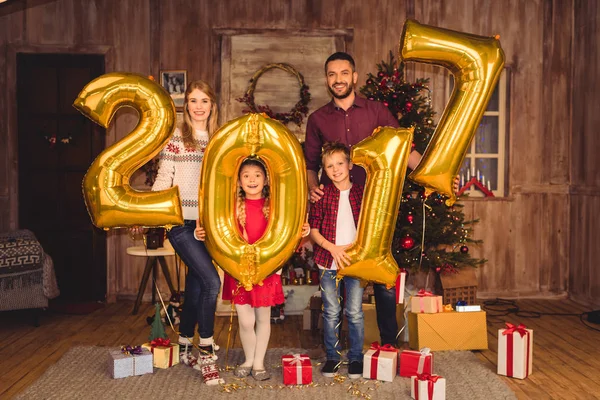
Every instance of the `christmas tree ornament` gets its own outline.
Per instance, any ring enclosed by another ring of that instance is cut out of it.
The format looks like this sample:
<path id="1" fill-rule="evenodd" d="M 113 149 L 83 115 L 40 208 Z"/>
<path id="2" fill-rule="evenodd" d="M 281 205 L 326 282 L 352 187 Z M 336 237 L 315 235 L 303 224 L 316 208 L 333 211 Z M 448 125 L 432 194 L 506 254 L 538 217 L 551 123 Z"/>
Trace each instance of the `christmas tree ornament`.
<path id="1" fill-rule="evenodd" d="M 213 260 L 248 290 L 281 267 L 295 251 L 302 237 L 302 226 L 306 217 L 307 202 L 306 169 L 302 149 L 296 137 L 280 122 L 259 114 L 247 114 L 225 124 L 214 134 L 205 150 L 201 173 L 201 184 L 199 192 L 199 214 L 206 232 L 205 244 Z M 239 232 L 237 219 L 234 214 L 239 166 L 248 157 L 256 157 L 265 164 L 270 188 L 270 213 L 267 231 L 258 241 L 250 245 Z"/>
<path id="2" fill-rule="evenodd" d="M 414 217 L 412 214 L 409 214 L 407 217 L 407 221 L 411 224 L 413 223 Z"/>
<path id="3" fill-rule="evenodd" d="M 404 238 L 403 238 L 401 242 L 401 247 L 406 250 L 410 250 L 414 245 L 415 244 L 415 240 L 412 237 L 408 236 Z"/>
<path id="4" fill-rule="evenodd" d="M 460 252 L 464 254 L 467 254 L 469 252 L 469 248 L 465 245 L 464 245 L 460 247 Z"/>
<path id="5" fill-rule="evenodd" d="M 138 111 L 140 119 L 136 127 L 127 136 L 103 151 L 92 163 L 85 175 L 82 184 L 84 200 L 92 222 L 96 227 L 105 229 L 138 226 L 164 226 L 183 225 L 183 219 L 178 188 L 174 187 L 166 190 L 145 192 L 134 190 L 129 183 L 131 175 L 138 169 L 156 156 L 168 142 L 175 127 L 175 109 L 173 101 L 169 95 L 162 87 L 145 76 L 131 73 L 109 73 L 94 79 L 84 87 L 72 105 L 82 114 L 103 127 L 108 128 L 113 117 L 121 107 L 130 106 Z"/>
<path id="6" fill-rule="evenodd" d="M 425 187 L 427 195 L 437 192 L 448 197 L 446 204 L 451 205 L 457 200 L 453 188 L 453 182 L 461 167 L 466 153 L 500 76 L 504 63 L 504 54 L 498 40 L 493 37 L 484 37 L 421 24 L 413 20 L 409 20 L 405 23 L 400 43 L 401 55 L 404 60 L 440 65 L 450 70 L 455 79 L 454 89 L 433 136 L 418 166 L 408 177 L 414 182 Z"/>

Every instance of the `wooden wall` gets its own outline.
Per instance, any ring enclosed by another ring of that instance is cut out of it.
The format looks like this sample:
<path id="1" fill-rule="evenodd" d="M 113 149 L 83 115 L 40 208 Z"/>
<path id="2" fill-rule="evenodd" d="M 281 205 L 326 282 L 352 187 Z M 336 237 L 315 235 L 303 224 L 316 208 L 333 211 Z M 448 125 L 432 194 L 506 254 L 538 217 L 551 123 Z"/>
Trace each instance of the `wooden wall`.
<path id="1" fill-rule="evenodd" d="M 597 6 L 593 0 L 452 0 L 382 0 L 375 2 L 356 0 L 221 0 L 126 0 L 119 2 L 100 0 L 56 0 L 0 16 L 0 69 L 0 107 L 4 116 L 0 123 L 0 229 L 17 227 L 16 154 L 14 92 L 9 58 L 19 47 L 41 52 L 45 48 L 66 48 L 73 51 L 107 47 L 108 60 L 107 71 L 121 70 L 158 76 L 159 69 L 188 69 L 188 79 L 204 79 L 219 87 L 220 67 L 220 46 L 216 32 L 223 29 L 290 30 L 345 29 L 354 32 L 350 50 L 356 58 L 361 86 L 367 73 L 375 70 L 375 63 L 386 58 L 389 50 L 396 50 L 405 19 L 414 18 L 424 23 L 482 35 L 500 34 L 510 74 L 510 100 L 508 197 L 500 199 L 470 200 L 464 203 L 467 216 L 481 219 L 474 236 L 484 240 L 484 245 L 471 252 L 490 261 L 479 271 L 480 295 L 539 296 L 560 295 L 570 289 L 582 299 L 598 296 L 599 273 L 593 274 L 592 261 L 600 254 L 593 242 L 598 236 L 599 180 L 598 161 L 591 153 L 599 146 L 593 123 L 599 119 L 592 105 L 598 96 L 598 62 L 598 51 Z M 126 234 L 111 232 L 109 240 L 108 288 L 110 297 L 135 294 L 141 273 L 142 260 L 132 260 L 124 251 L 132 243 Z M 435 109 L 441 114 L 446 96 L 446 73 L 439 68 L 413 64 L 406 71 L 410 79 L 421 76 L 430 78 Z M 132 113 L 122 112 L 109 131 L 109 144 L 124 136 L 137 120 Z M 134 15 L 134 23 L 124 15 Z"/>

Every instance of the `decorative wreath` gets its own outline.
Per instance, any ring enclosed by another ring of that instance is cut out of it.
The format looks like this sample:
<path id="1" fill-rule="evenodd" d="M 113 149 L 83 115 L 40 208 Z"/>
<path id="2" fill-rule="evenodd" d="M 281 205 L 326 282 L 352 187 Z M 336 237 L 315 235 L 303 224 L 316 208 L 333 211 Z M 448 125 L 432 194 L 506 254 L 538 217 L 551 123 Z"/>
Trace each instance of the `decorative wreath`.
<path id="1" fill-rule="evenodd" d="M 291 65 L 284 63 L 273 63 L 265 66 L 256 72 L 250 80 L 250 84 L 243 98 L 238 98 L 237 101 L 244 103 L 249 107 L 242 112 L 265 113 L 271 118 L 275 119 L 287 125 L 290 122 L 294 122 L 297 126 L 301 126 L 304 118 L 308 113 L 308 104 L 311 98 L 309 88 L 305 83 L 303 75 L 294 69 Z M 266 105 L 255 105 L 254 93 L 258 79 L 267 71 L 275 68 L 280 69 L 293 75 L 297 78 L 300 88 L 300 99 L 290 111 L 285 113 L 276 113 L 271 110 L 270 106 Z"/>

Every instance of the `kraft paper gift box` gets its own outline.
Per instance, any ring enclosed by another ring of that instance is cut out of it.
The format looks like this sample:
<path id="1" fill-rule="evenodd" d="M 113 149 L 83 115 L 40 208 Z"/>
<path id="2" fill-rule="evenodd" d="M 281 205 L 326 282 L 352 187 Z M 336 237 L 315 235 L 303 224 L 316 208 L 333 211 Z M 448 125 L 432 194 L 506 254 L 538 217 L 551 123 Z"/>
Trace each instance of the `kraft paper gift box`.
<path id="1" fill-rule="evenodd" d="M 443 311 L 442 297 L 434 295 L 430 292 L 429 292 L 422 289 L 418 291 L 417 295 L 411 297 L 411 311 L 415 313 L 439 313 Z"/>
<path id="2" fill-rule="evenodd" d="M 423 375 L 411 376 L 411 398 L 417 400 L 445 400 L 446 384 L 445 378 L 437 375 L 421 374 Z"/>
<path id="3" fill-rule="evenodd" d="M 120 349 L 109 350 L 109 365 L 111 376 L 116 379 L 132 376 L 148 374 L 153 372 L 152 358 L 152 353 L 140 346 L 135 347 L 125 346 Z"/>
<path id="4" fill-rule="evenodd" d="M 283 380 L 285 385 L 293 385 L 308 384 L 312 383 L 312 365 L 309 356 L 305 354 L 291 354 L 289 355 L 283 355 L 282 360 Z"/>
<path id="5" fill-rule="evenodd" d="M 144 343 L 142 347 L 150 351 L 153 355 L 153 366 L 158 368 L 165 369 L 173 366 L 179 363 L 179 358 L 180 352 L 178 343 L 171 343 L 169 339 L 156 339 L 148 343 Z"/>
<path id="6" fill-rule="evenodd" d="M 482 311 L 480 312 L 447 312 L 432 314 L 408 313 L 409 341 L 409 347 L 415 350 L 426 347 L 433 351 L 452 350 L 479 350 L 488 348 L 488 341 L 486 323 L 486 313 Z"/>
<path id="7" fill-rule="evenodd" d="M 363 377 L 368 379 L 392 382 L 396 375 L 397 367 L 397 357 L 398 359 L 397 349 L 389 345 L 381 346 L 376 342 L 371 344 L 370 349 L 364 354 L 363 365 Z"/>
<path id="8" fill-rule="evenodd" d="M 533 330 L 527 328 L 522 324 L 516 326 L 506 322 L 506 329 L 500 329 L 498 332 L 498 355 L 497 372 L 498 374 L 521 379 L 525 379 L 532 371 Z"/>
<path id="9" fill-rule="evenodd" d="M 399 361 L 399 375 L 403 377 L 408 377 L 415 376 L 419 374 L 433 374 L 433 355 L 428 348 L 424 348 L 419 351 L 409 350 L 404 350 L 400 352 Z"/>

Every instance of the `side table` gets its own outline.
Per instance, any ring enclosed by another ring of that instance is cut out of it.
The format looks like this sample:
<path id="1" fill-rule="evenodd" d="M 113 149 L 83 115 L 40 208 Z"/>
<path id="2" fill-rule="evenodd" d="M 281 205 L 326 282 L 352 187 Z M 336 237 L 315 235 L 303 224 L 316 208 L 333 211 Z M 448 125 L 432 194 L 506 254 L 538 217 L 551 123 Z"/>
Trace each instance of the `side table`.
<path id="1" fill-rule="evenodd" d="M 157 269 L 159 263 L 161 267 L 163 274 L 171 292 L 171 296 L 175 294 L 175 290 L 171 278 L 166 261 L 164 257 L 175 255 L 173 248 L 169 246 L 163 247 L 156 249 L 148 249 L 144 246 L 127 247 L 127 254 L 135 256 L 142 256 L 147 258 L 144 271 L 133 310 L 132 314 L 136 315 L 139 309 L 146 286 L 151 273 L 152 271 L 154 283 L 157 279 Z M 156 288 L 153 284 L 152 289 L 152 303 L 156 302 L 155 301 Z"/>

